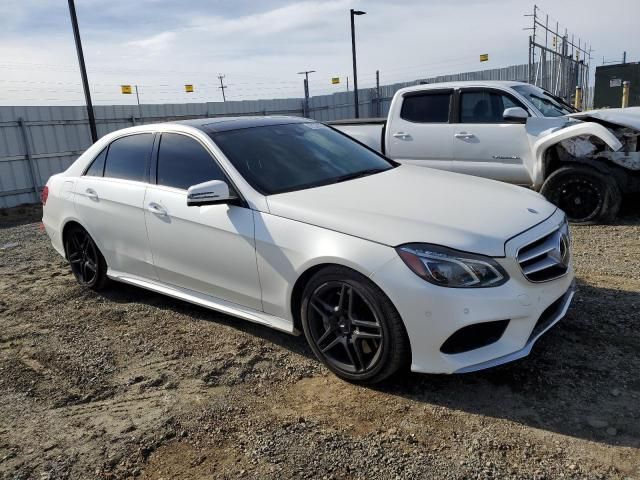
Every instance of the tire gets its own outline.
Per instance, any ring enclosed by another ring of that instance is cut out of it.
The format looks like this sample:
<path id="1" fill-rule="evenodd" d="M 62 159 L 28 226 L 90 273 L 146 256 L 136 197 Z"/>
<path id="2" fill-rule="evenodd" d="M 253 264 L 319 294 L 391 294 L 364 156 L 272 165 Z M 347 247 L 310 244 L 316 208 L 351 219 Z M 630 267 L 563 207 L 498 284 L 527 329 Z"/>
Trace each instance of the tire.
<path id="1" fill-rule="evenodd" d="M 95 243 L 87 231 L 78 225 L 72 225 L 65 234 L 64 242 L 65 252 L 74 276 L 80 285 L 87 287 L 95 291 L 99 291 L 105 287 L 108 281 L 107 274 L 107 265 L 103 256 Z"/>
<path id="2" fill-rule="evenodd" d="M 592 168 L 580 165 L 562 167 L 552 173 L 543 184 L 541 192 L 549 201 L 565 211 L 570 222 L 585 225 L 601 223 L 608 223 L 614 220 L 619 212 L 622 199 L 620 188 L 612 176 L 607 176 Z"/>
<path id="3" fill-rule="evenodd" d="M 350 382 L 368 384 L 381 382 L 400 370 L 408 367 L 410 359 L 410 344 L 404 325 L 396 309 L 382 290 L 364 276 L 348 268 L 336 266 L 322 269 L 311 278 L 303 290 L 300 315 L 305 336 L 315 355 L 337 376 Z"/>

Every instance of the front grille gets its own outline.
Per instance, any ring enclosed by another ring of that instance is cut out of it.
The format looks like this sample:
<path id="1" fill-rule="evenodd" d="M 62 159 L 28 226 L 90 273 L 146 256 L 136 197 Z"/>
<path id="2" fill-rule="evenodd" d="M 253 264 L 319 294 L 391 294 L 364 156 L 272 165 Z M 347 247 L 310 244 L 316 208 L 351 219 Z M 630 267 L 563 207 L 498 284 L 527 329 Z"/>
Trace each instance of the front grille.
<path id="1" fill-rule="evenodd" d="M 532 282 L 543 282 L 552 280 L 562 276 L 567 273 L 569 267 L 570 253 L 570 245 L 568 227 L 565 222 L 554 231 L 519 249 L 517 256 L 517 260 L 525 277 Z"/>

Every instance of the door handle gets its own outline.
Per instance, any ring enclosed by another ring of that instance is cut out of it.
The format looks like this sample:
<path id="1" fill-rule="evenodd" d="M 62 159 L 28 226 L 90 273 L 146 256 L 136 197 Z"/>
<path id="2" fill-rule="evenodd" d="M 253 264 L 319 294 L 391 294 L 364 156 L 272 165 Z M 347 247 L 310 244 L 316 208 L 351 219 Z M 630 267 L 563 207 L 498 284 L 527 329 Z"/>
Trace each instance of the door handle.
<path id="1" fill-rule="evenodd" d="M 454 134 L 455 138 L 466 139 L 473 138 L 475 135 L 471 133 L 463 132 L 462 132 Z"/>
<path id="2" fill-rule="evenodd" d="M 149 203 L 146 210 L 154 214 L 162 216 L 166 216 L 168 213 L 166 209 L 160 205 L 154 202 L 150 203 Z"/>
<path id="3" fill-rule="evenodd" d="M 403 132 L 397 132 L 392 135 L 394 138 L 405 139 L 411 138 L 411 135 L 407 133 Z"/>
<path id="4" fill-rule="evenodd" d="M 91 188 L 87 188 L 85 191 L 86 196 L 91 199 L 93 200 L 97 200 L 98 199 L 98 195 L 96 191 L 95 190 Z"/>

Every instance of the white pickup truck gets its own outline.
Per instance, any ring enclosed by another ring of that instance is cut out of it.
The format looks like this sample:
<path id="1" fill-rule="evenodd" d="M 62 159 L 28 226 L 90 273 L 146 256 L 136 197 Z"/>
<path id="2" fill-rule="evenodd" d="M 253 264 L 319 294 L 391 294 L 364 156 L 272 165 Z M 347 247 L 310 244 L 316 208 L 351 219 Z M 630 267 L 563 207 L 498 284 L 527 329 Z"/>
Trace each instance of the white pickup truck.
<path id="1" fill-rule="evenodd" d="M 640 191 L 640 108 L 613 109 L 587 112 L 578 112 L 558 98 L 544 90 L 526 83 L 509 81 L 483 81 L 428 84 L 405 88 L 397 91 L 392 101 L 387 119 L 366 119 L 328 122 L 330 125 L 396 161 L 489 178 L 533 188 L 564 210 L 572 221 L 579 223 L 592 223 L 612 221 L 619 211 L 623 194 Z"/>

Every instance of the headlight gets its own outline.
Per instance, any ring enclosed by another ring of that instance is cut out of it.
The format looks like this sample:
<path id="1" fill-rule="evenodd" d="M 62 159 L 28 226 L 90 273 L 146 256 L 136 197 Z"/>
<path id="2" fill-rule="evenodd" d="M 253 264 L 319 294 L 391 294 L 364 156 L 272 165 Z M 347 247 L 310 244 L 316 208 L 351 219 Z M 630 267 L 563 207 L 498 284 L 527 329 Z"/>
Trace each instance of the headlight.
<path id="1" fill-rule="evenodd" d="M 416 275 L 433 284 L 446 287 L 459 288 L 473 288 L 494 287 L 504 284 L 509 277 L 502 267 L 493 258 L 458 251 L 435 245 L 416 243 L 401 245 L 396 249 L 401 258 Z"/>

